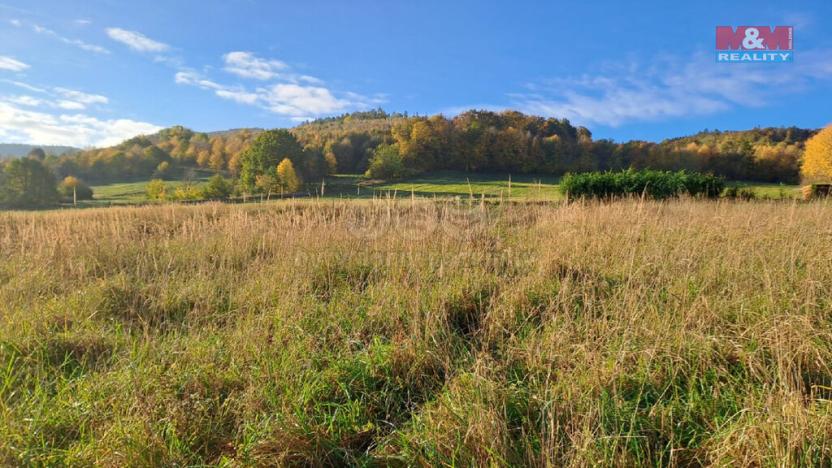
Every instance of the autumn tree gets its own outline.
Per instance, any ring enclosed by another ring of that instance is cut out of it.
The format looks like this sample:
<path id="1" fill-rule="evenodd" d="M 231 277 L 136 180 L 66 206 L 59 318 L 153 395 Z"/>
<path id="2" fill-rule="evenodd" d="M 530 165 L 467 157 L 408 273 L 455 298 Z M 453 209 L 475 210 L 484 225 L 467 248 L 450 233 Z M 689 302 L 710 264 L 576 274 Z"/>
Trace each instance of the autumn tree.
<path id="1" fill-rule="evenodd" d="M 375 151 L 368 169 L 365 174 L 366 177 L 374 179 L 395 179 L 405 177 L 409 172 L 404 163 L 396 145 L 380 145 Z"/>
<path id="2" fill-rule="evenodd" d="M 32 159 L 36 159 L 40 161 L 42 161 L 46 158 L 46 154 L 44 150 L 43 149 L 38 147 L 39 148 L 34 148 L 28 152 L 27 157 Z"/>
<path id="3" fill-rule="evenodd" d="M 250 147 L 241 154 L 240 183 L 247 191 L 254 192 L 257 188 L 257 175 L 272 174 L 279 162 L 283 159 L 287 158 L 294 161 L 301 161 L 304 155 L 303 149 L 295 137 L 286 130 L 281 129 L 267 131 L 259 134 Z"/>
<path id="4" fill-rule="evenodd" d="M 829 125 L 806 142 L 801 171 L 803 178 L 808 182 L 832 182 L 832 125 Z"/>
<path id="5" fill-rule="evenodd" d="M 58 186 L 58 191 L 64 200 L 68 201 L 72 201 L 73 204 L 76 204 L 78 200 L 91 200 L 93 197 L 93 190 L 79 179 L 73 176 L 66 176 Z"/>
<path id="6" fill-rule="evenodd" d="M 289 158 L 286 158 L 281 161 L 276 170 L 277 178 L 277 182 L 281 190 L 285 193 L 293 193 L 299 191 L 302 186 L 302 181 L 296 171 L 292 162 Z"/>
<path id="7" fill-rule="evenodd" d="M 154 171 L 153 176 L 154 178 L 158 178 L 160 179 L 166 177 L 170 173 L 171 169 L 170 163 L 167 161 L 163 161 L 159 163 Z"/>
<path id="8" fill-rule="evenodd" d="M 218 172 L 224 169 L 226 165 L 225 145 L 223 140 L 220 136 L 216 136 L 211 139 L 211 148 L 208 166 L 216 172 Z"/>
<path id="9" fill-rule="evenodd" d="M 0 176 L 0 205 L 11 208 L 38 208 L 50 206 L 58 201 L 58 194 L 54 177 L 52 173 L 40 160 L 32 158 L 21 158 L 6 163 Z"/>
<path id="10" fill-rule="evenodd" d="M 255 176 L 254 190 L 250 190 L 253 192 L 265 193 L 269 200 L 271 195 L 274 191 L 279 191 L 280 189 L 276 176 L 271 173 L 267 173 L 265 174 L 259 174 Z"/>

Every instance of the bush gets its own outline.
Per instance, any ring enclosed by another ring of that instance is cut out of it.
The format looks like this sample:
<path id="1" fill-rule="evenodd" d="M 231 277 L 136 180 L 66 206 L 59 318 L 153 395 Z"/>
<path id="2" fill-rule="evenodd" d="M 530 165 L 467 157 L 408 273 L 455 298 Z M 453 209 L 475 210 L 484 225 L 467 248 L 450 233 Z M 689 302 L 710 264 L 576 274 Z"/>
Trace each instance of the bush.
<path id="1" fill-rule="evenodd" d="M 738 199 L 747 201 L 749 200 L 753 200 L 757 198 L 756 193 L 752 189 L 748 188 L 743 188 L 735 186 L 732 186 L 725 189 L 723 193 L 723 198 L 734 199 Z"/>
<path id="2" fill-rule="evenodd" d="M 373 179 L 397 179 L 406 177 L 412 173 L 407 169 L 396 145 L 381 145 L 376 148 L 368 169 L 365 174 L 366 177 Z"/>
<path id="3" fill-rule="evenodd" d="M 224 178 L 219 173 L 210 178 L 206 186 L 202 190 L 202 197 L 206 199 L 210 199 L 214 200 L 219 199 L 225 199 L 229 197 L 233 189 L 232 185 Z"/>
<path id="4" fill-rule="evenodd" d="M 185 183 L 175 188 L 173 196 L 173 199 L 179 201 L 188 201 L 199 200 L 203 198 L 203 194 L 199 187 L 191 183 Z"/>
<path id="5" fill-rule="evenodd" d="M 146 194 L 148 199 L 153 200 L 164 200 L 167 195 L 167 189 L 166 185 L 162 180 L 158 179 L 154 179 L 149 181 L 146 187 Z"/>
<path id="6" fill-rule="evenodd" d="M 612 198 L 643 195 L 656 199 L 664 199 L 685 194 L 692 196 L 714 198 L 720 196 L 725 184 L 724 179 L 713 175 L 681 171 L 677 172 L 645 170 L 640 171 L 628 170 L 619 172 L 592 172 L 576 174 L 566 174 L 561 181 L 560 188 L 562 192 L 573 198 Z"/>

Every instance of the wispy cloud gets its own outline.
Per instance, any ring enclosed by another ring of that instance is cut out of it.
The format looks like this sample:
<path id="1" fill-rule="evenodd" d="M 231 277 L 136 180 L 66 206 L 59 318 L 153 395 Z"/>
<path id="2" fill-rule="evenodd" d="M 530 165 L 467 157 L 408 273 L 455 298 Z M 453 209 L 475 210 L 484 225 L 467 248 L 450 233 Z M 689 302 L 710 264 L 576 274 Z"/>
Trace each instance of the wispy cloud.
<path id="1" fill-rule="evenodd" d="M 281 61 L 277 60 L 267 60 L 259 58 L 250 52 L 240 51 L 226 53 L 223 57 L 225 64 L 225 70 L 241 77 L 262 80 L 268 80 L 280 77 L 279 72 L 288 69 L 288 65 Z"/>
<path id="2" fill-rule="evenodd" d="M 266 59 L 258 57 L 253 52 L 239 51 L 228 52 L 223 57 L 225 71 L 240 77 L 264 81 L 275 80 L 291 83 L 303 83 L 317 85 L 323 84 L 323 81 L 315 77 L 296 73 L 292 71 L 290 66 L 282 61 L 274 59 Z"/>
<path id="3" fill-rule="evenodd" d="M 47 92 L 46 89 L 22 82 L 13 80 L 3 80 L 3 81 L 23 89 L 34 92 L 41 93 Z"/>
<path id="4" fill-rule="evenodd" d="M 31 85 L 17 81 L 5 80 L 9 83 L 32 92 L 40 93 L 40 96 L 36 98 L 29 95 L 8 95 L 0 97 L 0 101 L 23 106 L 71 110 L 84 110 L 91 106 L 108 104 L 109 100 L 105 95 L 93 94 L 71 89 L 59 87 L 48 89 Z"/>
<path id="5" fill-rule="evenodd" d="M 106 96 L 94 94 L 91 94 L 75 90 L 60 87 L 56 87 L 53 91 L 64 97 L 71 100 L 85 105 L 100 104 L 106 104 L 110 101 Z"/>
<path id="6" fill-rule="evenodd" d="M 2 99 L 6 101 L 15 104 L 27 106 L 32 107 L 37 107 L 43 105 L 44 101 L 43 100 L 26 95 L 21 95 L 17 96 L 9 96 Z"/>
<path id="7" fill-rule="evenodd" d="M 39 25 L 33 25 L 32 28 L 36 33 L 46 35 L 66 44 L 75 46 L 87 51 L 103 54 L 110 54 L 109 50 L 101 46 L 90 44 L 79 39 L 68 38 L 61 35 L 52 30 Z"/>
<path id="8" fill-rule="evenodd" d="M 12 71 L 17 72 L 23 71 L 31 67 L 27 64 L 22 62 L 11 57 L 5 56 L 0 55 L 0 69 Z"/>
<path id="9" fill-rule="evenodd" d="M 218 97 L 246 105 L 251 105 L 288 118 L 292 120 L 303 120 L 345 111 L 365 109 L 381 104 L 385 99 L 381 96 L 368 97 L 354 92 L 337 92 L 327 87 L 322 80 L 308 75 L 301 75 L 292 71 L 292 67 L 280 60 L 261 58 L 250 52 L 235 51 L 223 55 L 224 70 L 239 77 L 272 82 L 251 89 L 241 85 L 226 85 L 205 77 L 192 70 L 179 71 L 174 77 L 177 84 L 194 86 L 211 91 Z"/>
<path id="10" fill-rule="evenodd" d="M 69 145 L 78 147 L 109 146 L 139 134 L 150 134 L 158 131 L 162 128 L 149 123 L 127 119 L 100 119 L 91 115 L 77 114 L 49 113 L 22 109 L 8 102 L 0 102 L 0 140 L 10 142 L 28 143 L 48 145 Z"/>
<path id="11" fill-rule="evenodd" d="M 509 95 L 515 106 L 528 113 L 568 118 L 579 124 L 598 124 L 615 126 L 634 121 L 653 121 L 716 113 L 738 107 L 757 107 L 767 105 L 774 97 L 803 90 L 816 81 L 832 79 L 832 55 L 827 51 L 808 51 L 801 53 L 800 61 L 793 64 L 745 64 L 741 66 L 717 63 L 708 54 L 700 54 L 685 60 L 666 58 L 657 59 L 649 66 L 631 62 L 611 65 L 599 73 L 529 84 L 526 91 Z"/>
<path id="12" fill-rule="evenodd" d="M 126 45 L 132 49 L 141 52 L 163 52 L 169 50 L 170 46 L 164 43 L 151 39 L 144 35 L 138 32 L 112 27 L 106 29 L 106 32 L 111 39 Z"/>

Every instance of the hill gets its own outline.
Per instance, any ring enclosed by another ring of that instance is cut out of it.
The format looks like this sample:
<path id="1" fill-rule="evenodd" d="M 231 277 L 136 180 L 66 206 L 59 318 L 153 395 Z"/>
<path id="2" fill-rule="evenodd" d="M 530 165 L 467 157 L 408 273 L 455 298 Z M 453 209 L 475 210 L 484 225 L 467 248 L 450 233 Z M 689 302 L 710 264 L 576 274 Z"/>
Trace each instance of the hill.
<path id="1" fill-rule="evenodd" d="M 515 111 L 495 112 L 471 110 L 450 118 L 439 115 L 428 117 L 386 112 L 379 109 L 316 120 L 289 129 L 306 151 L 326 160 L 330 173 L 363 174 L 369 168 L 378 147 L 390 145 L 388 164 L 392 161 L 399 168 L 395 176 L 410 176 L 440 171 L 461 171 L 475 173 L 537 174 L 559 176 L 569 172 L 600 170 L 638 169 L 685 170 L 715 173 L 733 180 L 794 184 L 799 182 L 799 169 L 804 143 L 816 130 L 795 128 L 760 128 L 734 132 L 705 131 L 656 143 L 640 141 L 618 143 L 608 140 L 594 140 L 589 129 L 572 125 L 568 120 L 525 115 Z M 240 155 L 263 129 L 247 128 L 203 133 L 177 125 L 152 135 L 135 137 L 113 147 L 89 150 L 50 159 L 48 163 L 58 177 L 73 175 L 94 183 L 106 183 L 155 177 L 180 177 L 191 169 L 218 172 L 237 177 L 240 170 Z"/>
<path id="2" fill-rule="evenodd" d="M 78 148 L 67 146 L 40 145 L 32 144 L 20 144 L 0 143 L 0 159 L 15 157 L 21 157 L 27 155 L 32 149 L 39 148 L 43 149 L 46 154 L 56 155 L 60 155 L 68 153 L 76 153 L 82 150 Z"/>

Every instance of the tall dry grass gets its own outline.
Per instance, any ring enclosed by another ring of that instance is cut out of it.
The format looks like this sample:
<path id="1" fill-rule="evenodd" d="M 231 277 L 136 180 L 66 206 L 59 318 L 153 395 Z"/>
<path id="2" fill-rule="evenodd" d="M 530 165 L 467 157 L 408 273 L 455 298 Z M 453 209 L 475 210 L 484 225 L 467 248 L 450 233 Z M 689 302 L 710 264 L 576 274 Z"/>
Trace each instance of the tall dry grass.
<path id="1" fill-rule="evenodd" d="M 686 465 L 803 466 L 832 464 L 832 223 L 832 206 L 825 203 L 799 204 L 679 201 L 554 205 L 485 205 L 380 200 L 363 202 L 306 201 L 250 206 L 202 205 L 0 214 L 0 459 L 4 464 L 197 465 L 373 464 L 587 466 Z"/>

